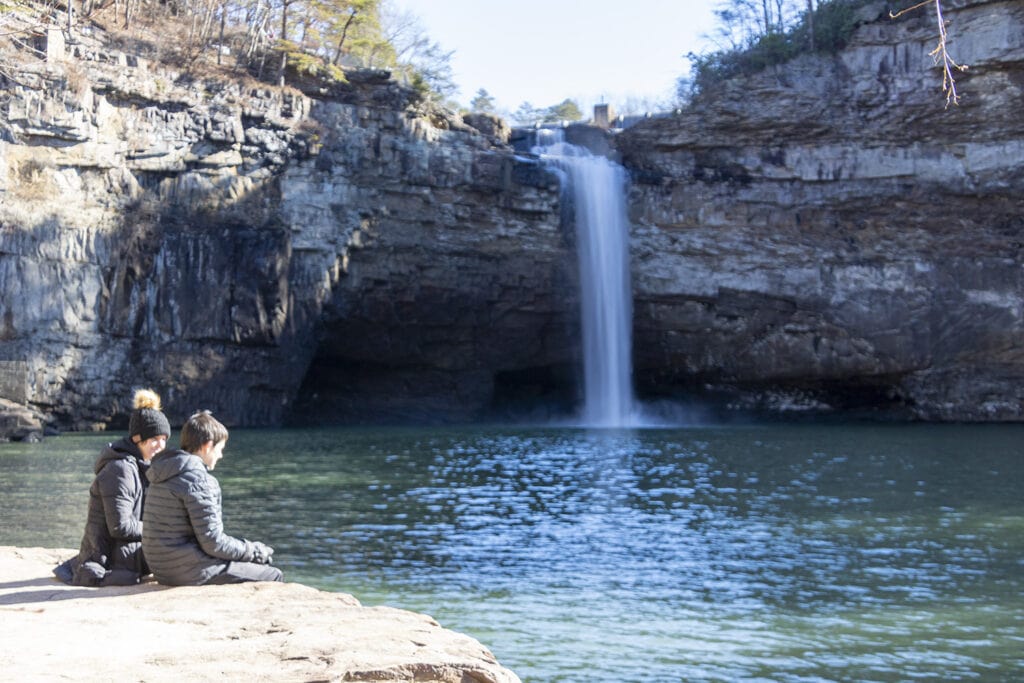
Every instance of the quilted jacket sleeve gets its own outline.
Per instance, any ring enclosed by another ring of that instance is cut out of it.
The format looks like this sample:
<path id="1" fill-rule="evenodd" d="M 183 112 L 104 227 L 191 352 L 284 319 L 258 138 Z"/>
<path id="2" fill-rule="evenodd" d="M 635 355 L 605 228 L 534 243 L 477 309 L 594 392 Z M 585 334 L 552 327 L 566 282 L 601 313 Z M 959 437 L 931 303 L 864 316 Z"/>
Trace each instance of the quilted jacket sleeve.
<path id="1" fill-rule="evenodd" d="M 255 554 L 253 544 L 246 540 L 233 537 L 224 533 L 221 512 L 221 491 L 217 479 L 208 475 L 201 485 L 192 487 L 185 501 L 187 512 L 198 543 L 204 552 L 213 557 L 225 560 L 249 562 L 254 560 Z"/>
<path id="2" fill-rule="evenodd" d="M 111 537 L 121 541 L 140 541 L 142 534 L 142 522 L 138 515 L 141 508 L 140 502 L 143 489 L 135 463 L 123 460 L 109 462 L 98 474 L 97 480 L 107 527 Z"/>

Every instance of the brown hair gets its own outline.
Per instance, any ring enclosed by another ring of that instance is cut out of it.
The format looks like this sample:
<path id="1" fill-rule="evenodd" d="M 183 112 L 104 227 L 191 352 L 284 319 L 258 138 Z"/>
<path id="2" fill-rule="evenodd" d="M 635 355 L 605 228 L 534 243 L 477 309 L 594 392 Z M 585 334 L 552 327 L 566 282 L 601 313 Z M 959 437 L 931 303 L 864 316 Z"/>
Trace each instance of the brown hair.
<path id="1" fill-rule="evenodd" d="M 228 429 L 213 416 L 209 409 L 192 414 L 181 428 L 180 437 L 181 448 L 190 453 L 195 453 L 204 443 L 211 441 L 215 444 L 228 439 Z"/>

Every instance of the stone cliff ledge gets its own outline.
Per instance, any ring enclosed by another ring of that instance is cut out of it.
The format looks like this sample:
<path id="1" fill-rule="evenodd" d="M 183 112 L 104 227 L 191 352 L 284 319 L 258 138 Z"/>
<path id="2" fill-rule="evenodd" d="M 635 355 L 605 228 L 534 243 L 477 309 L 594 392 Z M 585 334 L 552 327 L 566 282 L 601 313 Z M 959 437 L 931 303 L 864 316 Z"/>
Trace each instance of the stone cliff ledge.
<path id="1" fill-rule="evenodd" d="M 225 72 L 185 71 L 96 26 L 44 56 L 12 38 L 29 20 L 5 11 L 0 22 L 0 112 L 0 396 L 16 406 L 0 413 L 0 438 L 37 438 L 41 430 L 122 430 L 131 387 L 150 386 L 160 393 L 172 425 L 207 407 L 230 427 L 475 423 L 551 419 L 573 414 L 581 400 L 580 291 L 573 210 L 557 173 L 534 156 L 517 152 L 500 121 L 436 110 L 384 72 L 351 72 L 346 87 L 273 87 Z M 842 51 L 805 55 L 762 72 L 715 83 L 671 115 L 647 119 L 602 141 L 629 174 L 625 197 L 630 226 L 633 385 L 643 402 L 692 405 L 716 414 L 1024 423 L 1024 35 L 1024 1 L 952 0 L 943 4 L 954 56 L 971 69 L 956 76 L 961 105 L 945 107 L 933 58 L 938 26 L 927 11 L 890 19 L 886 2 L 865 5 Z"/>
<path id="2" fill-rule="evenodd" d="M 501 666 L 491 653 L 473 638 L 442 628 L 432 617 L 387 607 L 364 607 L 351 595 L 324 592 L 296 583 L 168 588 L 149 581 L 137 586 L 96 589 L 66 586 L 52 577 L 52 566 L 75 551 L 0 546 L 0 667 L 8 680 L 147 681 L 417 681 L 443 683 L 518 683 L 519 677 Z"/>

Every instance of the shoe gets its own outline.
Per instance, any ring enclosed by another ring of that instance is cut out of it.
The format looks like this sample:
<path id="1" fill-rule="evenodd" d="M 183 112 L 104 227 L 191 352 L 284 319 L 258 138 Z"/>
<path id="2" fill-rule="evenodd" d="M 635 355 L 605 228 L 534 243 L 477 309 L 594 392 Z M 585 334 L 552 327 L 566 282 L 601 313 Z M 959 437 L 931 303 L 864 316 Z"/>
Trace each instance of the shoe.
<path id="1" fill-rule="evenodd" d="M 72 565 L 74 561 L 74 558 L 67 560 L 56 567 L 52 570 L 57 579 L 65 583 L 71 585 L 73 578 L 73 574 Z"/>

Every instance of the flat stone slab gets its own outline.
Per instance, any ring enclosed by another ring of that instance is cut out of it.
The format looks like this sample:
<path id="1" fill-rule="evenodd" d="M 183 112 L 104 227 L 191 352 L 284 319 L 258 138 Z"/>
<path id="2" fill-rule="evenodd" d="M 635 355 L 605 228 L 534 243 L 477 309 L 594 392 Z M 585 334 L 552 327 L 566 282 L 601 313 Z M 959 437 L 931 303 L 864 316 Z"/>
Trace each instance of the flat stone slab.
<path id="1" fill-rule="evenodd" d="M 0 668 L 6 680 L 145 681 L 406 681 L 448 683 L 519 683 L 518 676 L 501 665 L 477 639 L 443 628 L 430 616 L 388 607 L 365 607 L 349 594 L 326 592 L 296 583 L 251 583 L 226 586 L 166 587 L 151 581 L 128 587 L 91 588 L 68 586 L 54 579 L 51 568 L 74 553 L 70 550 L 0 546 Z"/>

